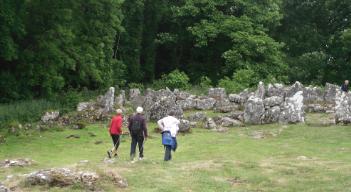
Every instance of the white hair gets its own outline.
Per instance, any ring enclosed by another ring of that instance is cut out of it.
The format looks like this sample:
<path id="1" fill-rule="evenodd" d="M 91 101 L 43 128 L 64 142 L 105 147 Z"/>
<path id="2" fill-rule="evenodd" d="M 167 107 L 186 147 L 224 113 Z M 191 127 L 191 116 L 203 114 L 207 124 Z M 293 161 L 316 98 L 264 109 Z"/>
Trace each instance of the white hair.
<path id="1" fill-rule="evenodd" d="M 117 114 L 122 114 L 122 109 L 118 109 L 116 110 Z"/>
<path id="2" fill-rule="evenodd" d="M 141 113 L 143 112 L 143 108 L 139 106 L 138 108 L 137 106 L 136 112 L 140 114 Z"/>

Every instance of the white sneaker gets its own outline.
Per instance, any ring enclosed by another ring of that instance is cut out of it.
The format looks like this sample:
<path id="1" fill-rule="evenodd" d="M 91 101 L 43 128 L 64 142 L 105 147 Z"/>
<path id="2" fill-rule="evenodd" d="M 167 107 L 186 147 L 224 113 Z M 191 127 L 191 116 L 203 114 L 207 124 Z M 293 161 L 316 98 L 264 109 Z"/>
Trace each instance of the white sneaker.
<path id="1" fill-rule="evenodd" d="M 142 161 L 144 159 L 141 157 L 139 157 L 139 161 Z"/>

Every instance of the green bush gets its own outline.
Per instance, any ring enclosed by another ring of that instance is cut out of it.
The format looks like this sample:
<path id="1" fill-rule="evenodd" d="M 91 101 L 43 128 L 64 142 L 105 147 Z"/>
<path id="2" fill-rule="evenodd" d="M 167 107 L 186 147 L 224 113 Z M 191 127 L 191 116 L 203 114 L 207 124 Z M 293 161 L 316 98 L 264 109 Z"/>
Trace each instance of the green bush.
<path id="1" fill-rule="evenodd" d="M 225 88 L 228 93 L 234 93 L 239 92 L 247 88 L 249 88 L 257 84 L 259 81 L 258 75 L 252 70 L 248 69 L 243 69 L 236 71 L 233 75 L 231 79 L 227 77 L 225 77 L 219 81 L 218 86 L 221 87 Z"/>
<path id="2" fill-rule="evenodd" d="M 212 83 L 211 79 L 206 76 L 202 76 L 200 79 L 199 85 L 202 89 L 206 89 L 206 90 L 211 87 L 212 87 Z"/>
<path id="3" fill-rule="evenodd" d="M 172 73 L 162 75 L 161 79 L 154 81 L 153 85 L 151 86 L 155 89 L 162 89 L 167 87 L 171 89 L 177 89 L 175 88 L 182 89 L 187 89 L 190 87 L 189 80 L 190 80 L 189 78 L 184 72 L 180 71 L 178 69 L 171 72 Z"/>
<path id="4" fill-rule="evenodd" d="M 138 89 L 143 90 L 144 89 L 144 85 L 140 83 L 129 83 L 128 85 L 129 89 Z"/>

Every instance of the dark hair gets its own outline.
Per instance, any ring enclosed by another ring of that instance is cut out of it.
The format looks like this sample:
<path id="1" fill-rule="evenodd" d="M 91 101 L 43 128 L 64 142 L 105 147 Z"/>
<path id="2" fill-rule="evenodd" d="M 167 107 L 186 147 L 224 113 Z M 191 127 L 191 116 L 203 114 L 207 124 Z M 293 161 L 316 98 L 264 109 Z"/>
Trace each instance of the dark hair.
<path id="1" fill-rule="evenodd" d="M 172 110 L 168 112 L 168 115 L 171 116 L 175 116 L 176 113 L 174 113 L 176 112 Z"/>

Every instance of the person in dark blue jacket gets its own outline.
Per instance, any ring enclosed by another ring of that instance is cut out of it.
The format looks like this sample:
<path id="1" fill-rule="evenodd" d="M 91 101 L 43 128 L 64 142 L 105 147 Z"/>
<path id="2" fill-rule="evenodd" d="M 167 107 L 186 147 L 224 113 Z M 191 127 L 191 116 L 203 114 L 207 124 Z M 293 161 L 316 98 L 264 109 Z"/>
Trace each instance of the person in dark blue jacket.
<path id="1" fill-rule="evenodd" d="M 349 80 L 344 80 L 346 81 L 342 84 L 341 89 L 343 92 L 348 92 L 349 90 Z"/>

